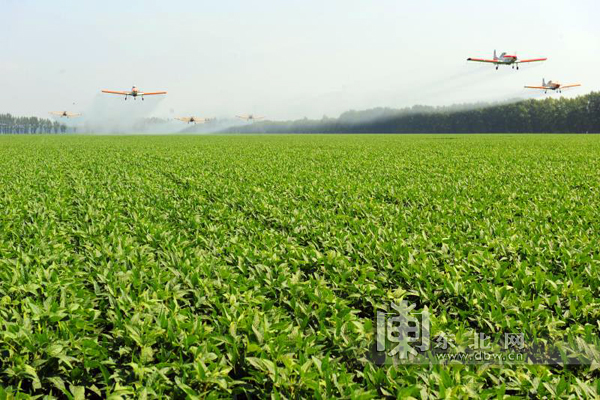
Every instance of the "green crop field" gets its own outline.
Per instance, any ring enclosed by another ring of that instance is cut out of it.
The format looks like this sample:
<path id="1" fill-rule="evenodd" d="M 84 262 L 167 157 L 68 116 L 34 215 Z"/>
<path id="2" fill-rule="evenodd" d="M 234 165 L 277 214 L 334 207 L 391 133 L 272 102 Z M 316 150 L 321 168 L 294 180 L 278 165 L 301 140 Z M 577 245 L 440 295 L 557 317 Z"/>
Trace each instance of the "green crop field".
<path id="1" fill-rule="evenodd" d="M 230 396 L 288 398 L 379 398 L 384 397 L 445 398 L 593 398 L 600 395 L 600 136 L 588 135 L 280 135 L 274 136 L 0 136 L 0 399 L 43 394 L 60 398 L 106 397 L 115 398 L 226 398 Z M 512 364 L 426 363 L 378 362 L 375 352 L 377 311 L 387 311 L 403 300 L 430 313 L 430 337 L 444 335 L 460 348 L 475 333 L 523 333 L 526 347 L 537 341 L 538 361 Z M 550 363 L 553 343 L 578 343 L 580 356 L 560 353 L 564 364 Z"/>

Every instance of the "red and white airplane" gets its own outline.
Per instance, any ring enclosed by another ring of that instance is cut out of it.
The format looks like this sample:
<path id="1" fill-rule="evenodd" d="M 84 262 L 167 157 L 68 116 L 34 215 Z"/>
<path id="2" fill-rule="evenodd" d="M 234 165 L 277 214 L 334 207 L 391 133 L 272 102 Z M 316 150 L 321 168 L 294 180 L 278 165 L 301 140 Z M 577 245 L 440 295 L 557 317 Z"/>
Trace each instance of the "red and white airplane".
<path id="1" fill-rule="evenodd" d="M 486 63 L 491 63 L 495 65 L 497 71 L 500 65 L 510 65 L 514 69 L 516 65 L 517 71 L 519 68 L 519 64 L 524 63 L 539 62 L 548 60 L 547 58 L 527 59 L 523 60 L 519 60 L 516 55 L 509 55 L 504 52 L 498 57 L 496 54 L 496 50 L 494 50 L 494 54 L 493 59 L 468 58 L 467 61 L 481 62 Z"/>
<path id="2" fill-rule="evenodd" d="M 190 123 L 195 123 L 193 124 L 200 123 L 206 123 L 211 122 L 215 120 L 214 118 L 203 118 L 191 116 L 192 117 L 176 117 L 175 119 L 185 122 Z"/>
<path id="3" fill-rule="evenodd" d="M 144 96 L 155 95 L 164 95 L 168 93 L 166 91 L 154 92 L 140 92 L 136 86 L 133 86 L 131 90 L 132 91 L 118 91 L 102 90 L 102 93 L 115 94 L 120 95 L 124 95 L 126 101 L 128 96 L 132 96 L 135 100 L 139 95 L 144 101 Z"/>
<path id="4" fill-rule="evenodd" d="M 79 113 L 72 113 L 65 111 L 52 111 L 54 112 L 50 112 L 50 114 L 55 115 L 60 117 L 73 118 L 83 115 Z"/>
<path id="5" fill-rule="evenodd" d="M 525 86 L 525 88 L 534 89 L 538 89 L 543 90 L 546 94 L 548 90 L 557 91 L 558 93 L 562 93 L 562 90 L 574 87 L 578 87 L 582 85 L 581 84 L 577 84 L 563 85 L 558 82 L 554 82 L 551 80 L 547 82 L 543 78 L 542 85 L 543 86 Z"/>
<path id="6" fill-rule="evenodd" d="M 237 118 L 247 121 L 257 121 L 265 119 L 267 117 L 262 116 L 258 116 L 251 114 L 245 114 L 241 115 L 236 115 Z"/>

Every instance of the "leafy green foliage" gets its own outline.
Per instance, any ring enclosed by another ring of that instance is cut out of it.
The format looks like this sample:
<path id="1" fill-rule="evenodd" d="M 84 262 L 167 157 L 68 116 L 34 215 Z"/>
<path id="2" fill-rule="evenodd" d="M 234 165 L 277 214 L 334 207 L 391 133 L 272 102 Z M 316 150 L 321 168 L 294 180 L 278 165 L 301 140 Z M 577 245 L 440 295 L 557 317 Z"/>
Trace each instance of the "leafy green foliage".
<path id="1" fill-rule="evenodd" d="M 431 310 L 433 333 L 443 331 L 458 338 L 470 330 L 523 331 L 527 337 L 580 338 L 597 347 L 599 330 L 600 244 L 600 137 L 589 136 L 402 136 L 3 137 L 0 144 L 0 397 L 45 394 L 72 399 L 96 396 L 111 398 L 215 398 L 236 395 L 299 398 L 501 398 L 513 396 L 541 398 L 593 398 L 599 394 L 599 364 L 565 367 L 534 365 L 503 366 L 375 366 L 369 360 L 375 311 L 403 298 Z"/>

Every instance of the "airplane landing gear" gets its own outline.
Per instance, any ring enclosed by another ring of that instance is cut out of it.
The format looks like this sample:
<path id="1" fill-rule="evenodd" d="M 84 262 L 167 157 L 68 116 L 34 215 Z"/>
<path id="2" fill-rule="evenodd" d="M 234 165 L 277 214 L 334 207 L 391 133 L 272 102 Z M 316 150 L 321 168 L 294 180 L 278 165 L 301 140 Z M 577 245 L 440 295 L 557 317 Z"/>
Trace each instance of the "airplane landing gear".
<path id="1" fill-rule="evenodd" d="M 495 69 L 498 70 L 499 68 L 497 65 Z"/>

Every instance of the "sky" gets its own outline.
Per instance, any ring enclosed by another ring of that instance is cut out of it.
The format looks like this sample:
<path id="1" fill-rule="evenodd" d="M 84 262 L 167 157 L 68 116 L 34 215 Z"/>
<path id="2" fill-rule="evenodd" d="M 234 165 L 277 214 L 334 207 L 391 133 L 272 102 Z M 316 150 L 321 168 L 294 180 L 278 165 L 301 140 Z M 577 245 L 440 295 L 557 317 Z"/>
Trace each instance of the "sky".
<path id="1" fill-rule="evenodd" d="M 398 108 L 417 104 L 438 105 L 541 97 L 545 94 L 526 90 L 522 86 L 541 84 L 542 77 L 566 83 L 582 83 L 584 87 L 571 90 L 568 97 L 600 90 L 597 70 L 600 63 L 600 2 L 596 0 L 505 0 L 501 1 L 461 0 L 448 1 L 360 0 L 224 0 L 216 1 L 190 0 L 150 1 L 0 0 L 0 113 L 47 117 L 50 110 L 66 110 L 105 117 L 114 112 L 166 118 L 185 115 L 225 118 L 244 113 L 261 114 L 273 120 L 334 117 L 345 111 L 384 107 Z M 523 66 L 519 71 L 466 62 L 467 57 L 491 57 L 494 51 L 514 53 L 520 58 L 549 57 L 548 62 Z M 129 90 L 133 84 L 143 91 L 168 90 L 168 96 L 124 103 L 122 97 L 100 94 L 100 89 Z"/>

